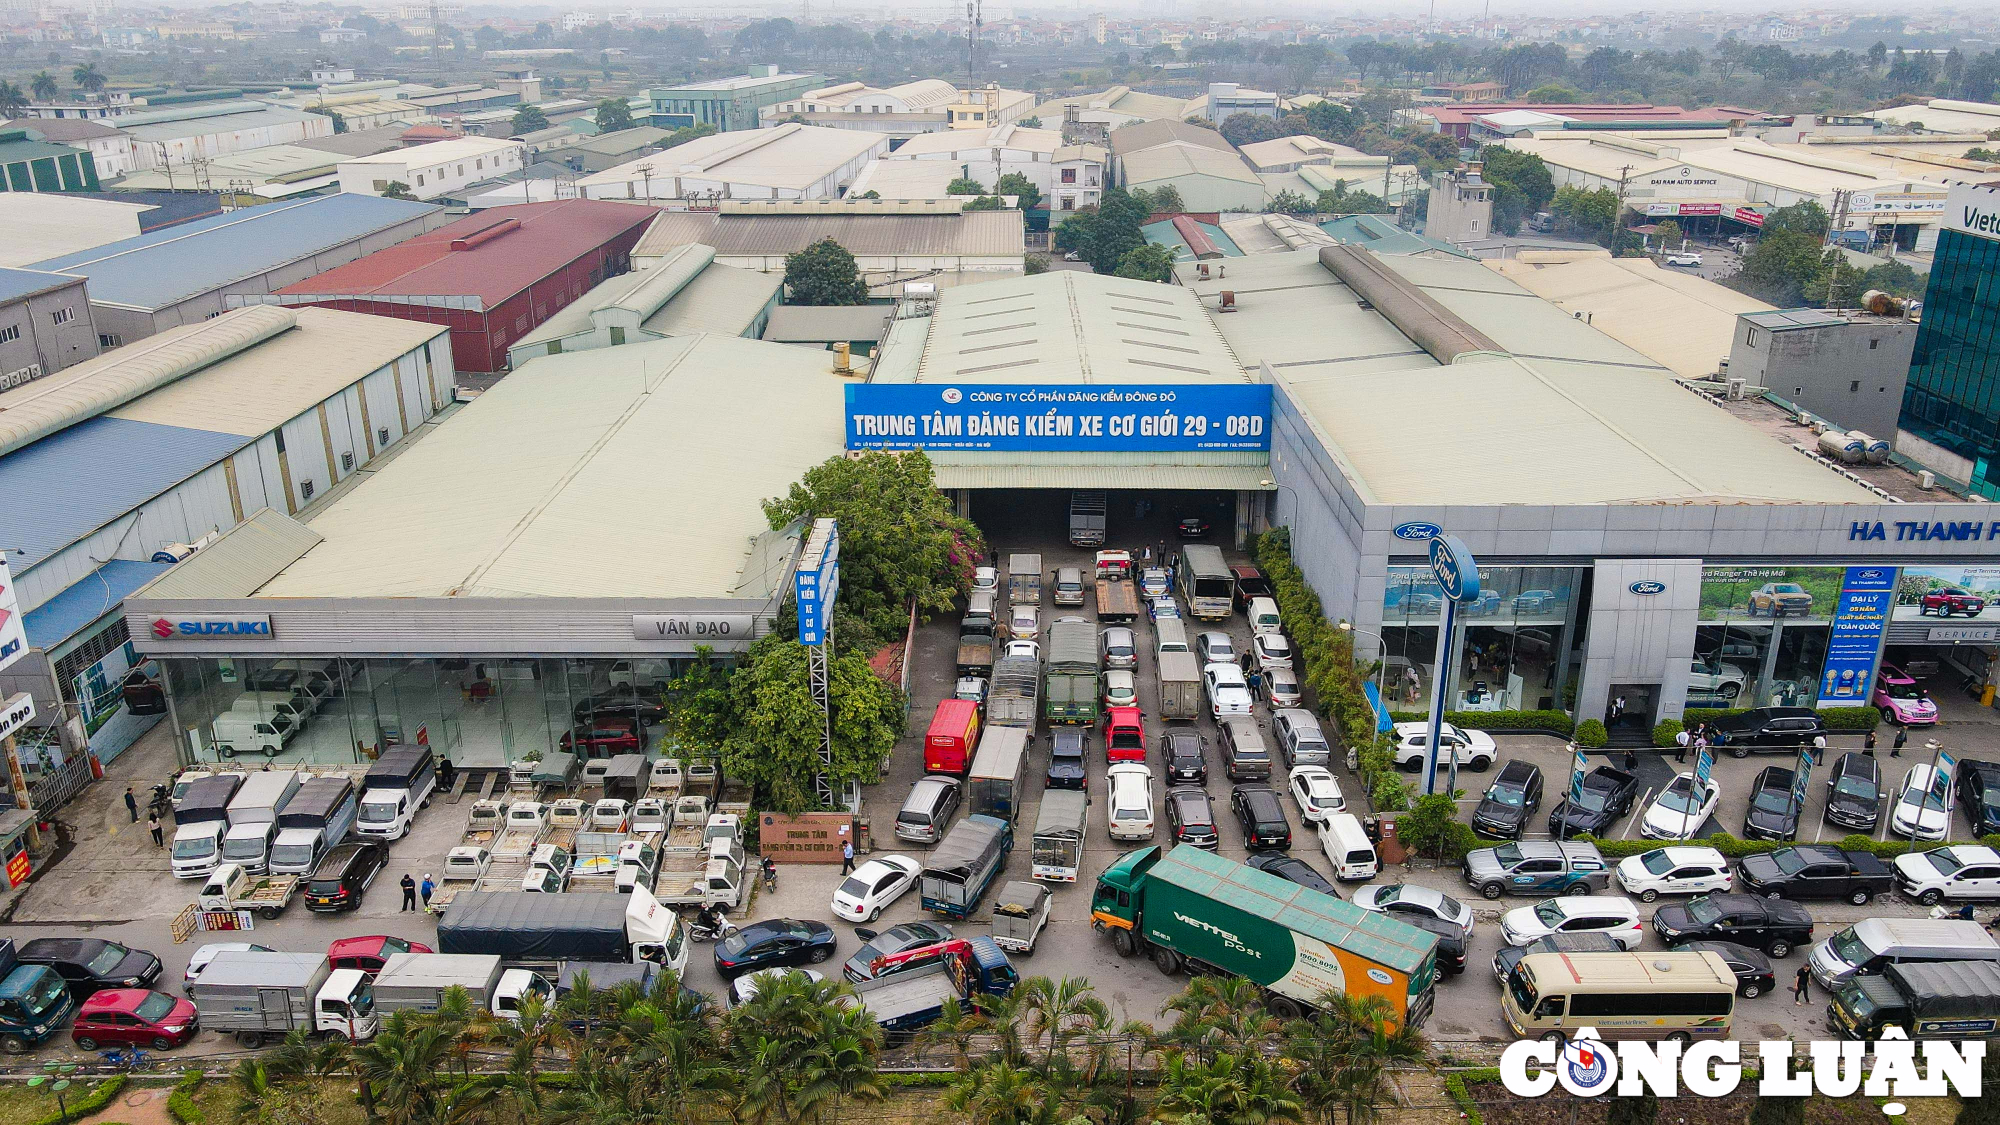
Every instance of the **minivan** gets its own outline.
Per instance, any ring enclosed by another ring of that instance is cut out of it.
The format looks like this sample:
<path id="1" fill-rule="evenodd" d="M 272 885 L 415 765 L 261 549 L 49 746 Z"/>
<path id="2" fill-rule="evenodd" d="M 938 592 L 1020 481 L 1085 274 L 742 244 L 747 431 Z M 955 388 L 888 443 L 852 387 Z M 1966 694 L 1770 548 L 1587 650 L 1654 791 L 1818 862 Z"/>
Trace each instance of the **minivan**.
<path id="1" fill-rule="evenodd" d="M 1253 633 L 1277 633 L 1283 630 L 1282 618 L 1276 600 L 1266 597 L 1258 597 L 1250 600 L 1246 612 Z"/>
<path id="2" fill-rule="evenodd" d="M 370 839 L 345 842 L 328 851 L 313 874 L 306 888 L 306 905 L 309 911 L 330 913 L 357 910 L 367 887 L 386 865 L 388 850 L 386 842 Z"/>
<path id="3" fill-rule="evenodd" d="M 1153 623 L 1156 636 L 1156 654 L 1175 652 L 1187 653 L 1191 651 L 1187 638 L 1183 621 L 1177 618 L 1161 618 Z"/>
<path id="4" fill-rule="evenodd" d="M 276 757 L 297 730 L 289 721 L 281 718 L 263 718 L 246 712 L 230 711 L 222 714 L 211 722 L 210 727 L 217 753 L 225 759 L 233 758 L 240 753 L 261 753 L 268 757 Z"/>
<path id="5" fill-rule="evenodd" d="M 969 595 L 968 607 L 961 624 L 961 634 L 994 635 L 996 619 L 995 611 L 996 597 L 994 593 L 981 591 Z"/>
<path id="6" fill-rule="evenodd" d="M 1224 716 L 1218 721 L 1227 775 L 1232 780 L 1269 780 L 1272 770 L 1271 754 L 1268 745 L 1252 717 L 1247 715 Z"/>
<path id="7" fill-rule="evenodd" d="M 1373 844 L 1367 836 L 1358 818 L 1348 812 L 1330 815 L 1318 825 L 1317 830 L 1320 846 L 1332 865 L 1337 879 L 1344 881 L 1359 881 L 1373 878 L 1379 871 L 1379 858 Z"/>
<path id="8" fill-rule="evenodd" d="M 932 845 L 938 841 L 961 799 L 961 782 L 955 778 L 929 774 L 915 783 L 897 815 L 895 833 L 899 839 Z"/>
<path id="9" fill-rule="evenodd" d="M 1977 920 L 1910 918 L 1869 918 L 1846 927 L 1811 948 L 1808 960 L 1814 979 L 1831 991 L 1857 974 L 1878 974 L 1889 964 L 1952 961 L 2000 961 L 2000 945 Z"/>
<path id="10" fill-rule="evenodd" d="M 1299 708 L 1285 708 L 1274 711 L 1271 721 L 1272 735 L 1284 753 L 1288 769 L 1302 765 L 1316 765 L 1325 766 L 1330 764 L 1330 748 L 1317 718 L 1309 711 Z"/>
<path id="11" fill-rule="evenodd" d="M 1055 576 L 1053 599 L 1056 606 L 1082 606 L 1085 600 L 1083 580 L 1081 570 L 1072 566 L 1057 569 Z"/>
<path id="12" fill-rule="evenodd" d="M 261 718 L 282 717 L 291 723 L 295 731 L 303 730 L 313 712 L 313 704 L 309 698 L 292 692 L 268 691 L 252 691 L 241 694 L 231 705 L 231 711 Z"/>

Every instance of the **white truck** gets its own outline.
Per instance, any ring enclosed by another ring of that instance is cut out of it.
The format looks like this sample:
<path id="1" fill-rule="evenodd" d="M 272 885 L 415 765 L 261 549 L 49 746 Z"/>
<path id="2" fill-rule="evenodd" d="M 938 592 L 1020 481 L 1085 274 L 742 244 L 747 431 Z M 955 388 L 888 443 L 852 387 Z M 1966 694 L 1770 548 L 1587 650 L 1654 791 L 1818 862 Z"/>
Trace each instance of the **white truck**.
<path id="1" fill-rule="evenodd" d="M 245 777 L 240 774 L 219 774 L 194 781 L 188 788 L 174 812 L 176 827 L 171 853 L 171 871 L 176 878 L 205 878 L 219 863 L 223 837 L 227 829 L 228 806 Z"/>
<path id="2" fill-rule="evenodd" d="M 553 801 L 549 807 L 548 828 L 540 843 L 553 845 L 566 851 L 573 850 L 576 835 L 588 827 L 591 809 L 590 803 L 577 798 L 564 798 Z"/>
<path id="3" fill-rule="evenodd" d="M 549 807 L 539 802 L 521 801 L 507 807 L 504 827 L 490 849 L 495 860 L 525 859 L 541 841 L 547 830 L 549 819 Z"/>
<path id="4" fill-rule="evenodd" d="M 186 988 L 189 999 L 197 1006 L 204 1029 L 235 1034 L 242 1046 L 253 1049 L 304 1026 L 320 1035 L 345 1037 L 352 1041 L 370 1039 L 379 1028 L 380 1016 L 374 1005 L 367 975 L 355 968 L 333 969 L 326 955 L 252 950 L 219 952 Z"/>
<path id="5" fill-rule="evenodd" d="M 661 903 L 681 909 L 717 905 L 729 910 L 741 906 L 747 898 L 741 819 L 733 814 L 715 813 L 698 820 L 692 815 L 683 823 L 678 810 L 661 855 L 655 894 Z M 683 796 L 684 805 L 692 799 Z"/>
<path id="6" fill-rule="evenodd" d="M 218 716 L 210 725 L 212 742 L 220 758 L 231 759 L 242 753 L 260 753 L 268 757 L 276 757 L 297 733 L 297 727 L 283 717 L 273 716 L 268 718 L 243 712 L 229 711 Z"/>
<path id="7" fill-rule="evenodd" d="M 507 807 L 502 801 L 495 799 L 481 799 L 474 802 L 469 811 L 467 826 L 459 846 L 491 850 L 505 827 Z"/>
<path id="8" fill-rule="evenodd" d="M 447 909 L 454 898 L 461 893 L 477 890 L 491 864 L 491 854 L 485 848 L 461 845 L 448 852 L 428 906 L 429 913 L 441 914 Z"/>
<path id="9" fill-rule="evenodd" d="M 513 889 L 504 885 L 504 879 L 515 875 L 517 869 L 496 870 L 492 867 L 482 885 L 483 890 L 503 890 L 512 889 L 532 893 L 559 893 L 567 889 L 573 866 L 572 852 L 552 844 L 545 843 L 537 846 L 525 863 L 525 870 L 520 870 Z"/>
<path id="10" fill-rule="evenodd" d="M 354 827 L 358 813 L 358 793 L 349 778 L 338 776 L 304 778 L 297 792 L 277 817 L 278 832 L 271 849 L 270 871 L 277 874 L 310 875 L 325 852 L 345 840 Z"/>
<path id="11" fill-rule="evenodd" d="M 579 834 L 577 841 L 577 858 L 569 889 L 576 892 L 606 892 L 629 893 L 635 885 L 651 891 L 655 888 L 660 859 L 658 850 L 644 841 L 613 832 L 588 832 Z"/>
<path id="12" fill-rule="evenodd" d="M 392 954 L 372 982 L 376 1006 L 383 1014 L 406 1010 L 428 1013 L 437 1013 L 449 988 L 464 988 L 476 1007 L 500 1018 L 519 1021 L 523 1003 L 531 997 L 546 1003 L 552 1002 L 554 989 L 545 978 L 527 969 L 505 968 L 499 955 L 462 955 L 412 952 Z"/>
<path id="13" fill-rule="evenodd" d="M 645 797 L 634 803 L 629 830 L 631 836 L 656 849 L 663 843 L 671 816 L 671 802 L 657 797 Z"/>
<path id="14" fill-rule="evenodd" d="M 210 874 L 197 895 L 197 907 L 204 911 L 254 911 L 260 918 L 277 919 L 297 892 L 301 877 L 294 875 L 254 875 L 238 863 L 222 863 Z"/>
<path id="15" fill-rule="evenodd" d="M 228 805 L 229 827 L 223 838 L 221 862 L 241 864 L 250 874 L 262 874 L 268 871 L 270 849 L 278 833 L 278 818 L 301 788 L 301 779 L 297 770 L 257 772 L 249 775 Z"/>
<path id="16" fill-rule="evenodd" d="M 676 758 L 663 758 L 653 761 L 648 780 L 648 796 L 660 798 L 670 803 L 680 795 L 683 787 L 683 775 L 681 759 Z"/>
<path id="17" fill-rule="evenodd" d="M 418 812 L 427 806 L 436 789 L 435 758 L 429 745 L 394 746 L 384 750 L 365 775 L 357 830 L 362 834 L 389 841 L 400 839 L 409 833 Z"/>

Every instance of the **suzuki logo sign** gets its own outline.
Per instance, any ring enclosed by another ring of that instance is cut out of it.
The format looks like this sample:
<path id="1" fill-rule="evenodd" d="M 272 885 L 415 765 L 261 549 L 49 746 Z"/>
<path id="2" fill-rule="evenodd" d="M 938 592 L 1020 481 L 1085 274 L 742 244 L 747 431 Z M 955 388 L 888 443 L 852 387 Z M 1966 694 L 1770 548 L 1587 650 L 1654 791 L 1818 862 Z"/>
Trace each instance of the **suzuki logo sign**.
<path id="1" fill-rule="evenodd" d="M 170 637 L 175 633 L 174 624 L 164 619 L 158 619 L 153 622 L 152 631 L 158 638 L 165 639 Z"/>
<path id="2" fill-rule="evenodd" d="M 160 618 L 153 621 L 150 627 L 152 633 L 159 639 L 202 639 L 228 637 L 270 638 L 273 634 L 270 618 L 264 615 L 190 615 L 182 618 Z"/>

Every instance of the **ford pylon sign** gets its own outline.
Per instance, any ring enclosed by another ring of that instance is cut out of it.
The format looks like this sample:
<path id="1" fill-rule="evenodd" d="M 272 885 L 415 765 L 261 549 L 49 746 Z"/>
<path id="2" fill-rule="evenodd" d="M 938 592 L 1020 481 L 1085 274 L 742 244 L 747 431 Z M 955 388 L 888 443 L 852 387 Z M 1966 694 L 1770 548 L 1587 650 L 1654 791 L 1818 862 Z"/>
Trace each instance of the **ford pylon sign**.
<path id="1" fill-rule="evenodd" d="M 1271 388 L 1263 384 L 1133 384 L 983 385 L 925 384 L 849 384 L 845 389 L 845 430 L 848 449 L 905 450 L 913 449 L 1072 452 L 1266 451 L 1270 448 Z"/>

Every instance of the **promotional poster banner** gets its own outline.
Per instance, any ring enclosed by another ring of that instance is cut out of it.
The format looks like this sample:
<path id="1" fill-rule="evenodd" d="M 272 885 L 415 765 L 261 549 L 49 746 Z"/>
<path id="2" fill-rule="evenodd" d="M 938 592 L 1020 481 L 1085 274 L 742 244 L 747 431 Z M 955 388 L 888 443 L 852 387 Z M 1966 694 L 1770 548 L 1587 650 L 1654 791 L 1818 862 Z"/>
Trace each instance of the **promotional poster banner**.
<path id="1" fill-rule="evenodd" d="M 1259 384 L 1103 385 L 1082 384 L 1030 385 L 853 384 L 846 386 L 845 434 L 848 449 L 1103 452 L 1267 451 L 1270 447 L 1271 387 Z"/>
<path id="2" fill-rule="evenodd" d="M 1833 618 L 1819 692 L 1819 706 L 1865 706 L 1869 700 L 1873 670 L 1896 594 L 1897 570 L 1891 566 L 1846 567 Z"/>

